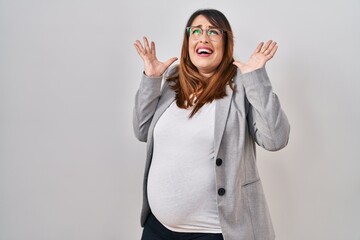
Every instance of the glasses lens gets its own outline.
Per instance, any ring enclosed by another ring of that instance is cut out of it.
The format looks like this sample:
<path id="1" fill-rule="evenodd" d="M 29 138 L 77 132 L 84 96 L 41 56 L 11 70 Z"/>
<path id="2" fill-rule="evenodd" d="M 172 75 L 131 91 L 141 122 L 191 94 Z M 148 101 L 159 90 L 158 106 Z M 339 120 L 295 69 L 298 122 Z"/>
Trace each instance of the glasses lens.
<path id="1" fill-rule="evenodd" d="M 221 29 L 215 28 L 211 28 L 206 30 L 206 33 L 210 40 L 215 41 L 217 41 L 221 39 L 222 38 L 223 32 Z M 199 27 L 188 27 L 187 29 L 189 36 L 195 40 L 199 39 L 203 34 L 203 32 L 204 30 Z"/>
<path id="2" fill-rule="evenodd" d="M 193 38 L 197 39 L 198 38 L 202 35 L 202 29 L 198 27 L 191 27 L 190 30 L 190 34 Z"/>
<path id="3" fill-rule="evenodd" d="M 221 39 L 222 35 L 222 31 L 220 29 L 214 28 L 209 29 L 207 30 L 207 34 L 211 40 L 216 41 Z"/>

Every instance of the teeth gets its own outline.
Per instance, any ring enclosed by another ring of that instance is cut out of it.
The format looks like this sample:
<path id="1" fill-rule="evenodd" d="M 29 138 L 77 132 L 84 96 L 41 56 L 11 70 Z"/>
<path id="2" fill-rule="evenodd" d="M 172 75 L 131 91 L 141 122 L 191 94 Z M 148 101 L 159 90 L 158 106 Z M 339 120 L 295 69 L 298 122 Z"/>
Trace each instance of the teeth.
<path id="1" fill-rule="evenodd" d="M 208 53 L 208 54 L 212 53 L 212 51 L 208 49 L 199 48 L 197 52 L 200 53 Z"/>

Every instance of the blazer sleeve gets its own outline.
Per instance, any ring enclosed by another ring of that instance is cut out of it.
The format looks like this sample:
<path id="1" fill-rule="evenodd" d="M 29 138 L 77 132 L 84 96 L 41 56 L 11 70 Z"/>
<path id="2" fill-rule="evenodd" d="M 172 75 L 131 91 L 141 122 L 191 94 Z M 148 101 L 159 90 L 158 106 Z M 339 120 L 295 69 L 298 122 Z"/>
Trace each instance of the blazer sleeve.
<path id="1" fill-rule="evenodd" d="M 248 124 L 250 133 L 253 137 L 258 145 L 270 151 L 276 151 L 281 149 L 287 145 L 290 132 L 290 125 L 286 115 L 282 109 L 277 95 L 273 92 L 271 83 L 264 67 L 251 72 L 238 75 L 245 89 L 246 97 L 249 103 L 248 116 Z"/>
<path id="2" fill-rule="evenodd" d="M 133 127 L 135 135 L 137 139 L 143 142 L 147 141 L 148 130 L 155 112 L 159 100 L 161 95 L 161 89 L 162 77 L 149 77 L 143 74 L 140 84 L 140 86 L 135 96 L 135 103 L 133 111 Z"/>

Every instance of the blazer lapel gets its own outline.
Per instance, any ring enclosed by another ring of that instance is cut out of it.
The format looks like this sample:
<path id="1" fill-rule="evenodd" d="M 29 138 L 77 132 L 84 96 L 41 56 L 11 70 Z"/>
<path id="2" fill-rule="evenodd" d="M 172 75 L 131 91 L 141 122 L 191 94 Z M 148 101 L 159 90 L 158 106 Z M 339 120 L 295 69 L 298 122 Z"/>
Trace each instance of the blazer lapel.
<path id="1" fill-rule="evenodd" d="M 224 131 L 226 123 L 228 117 L 228 113 L 230 108 L 233 92 L 229 86 L 227 86 L 226 91 L 227 95 L 223 98 L 216 101 L 215 112 L 215 122 L 214 143 L 214 151 L 216 157 L 218 154 L 219 149 L 221 141 Z"/>

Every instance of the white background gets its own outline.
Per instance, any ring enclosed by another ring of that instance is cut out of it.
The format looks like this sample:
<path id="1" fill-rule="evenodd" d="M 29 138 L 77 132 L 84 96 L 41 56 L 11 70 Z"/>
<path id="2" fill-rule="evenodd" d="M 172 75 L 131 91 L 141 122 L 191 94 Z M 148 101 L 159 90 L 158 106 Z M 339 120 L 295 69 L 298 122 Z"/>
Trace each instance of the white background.
<path id="1" fill-rule="evenodd" d="M 145 35 L 156 42 L 159 60 L 163 60 L 180 55 L 182 35 L 188 17 L 198 8 L 217 8 L 227 16 L 235 32 L 236 59 L 246 60 L 258 43 L 272 38 L 279 43 L 278 53 L 267 65 L 268 73 L 292 126 L 289 145 L 282 151 L 271 153 L 258 148 L 258 163 L 278 240 L 360 240 L 360 123 L 360 80 L 359 76 L 360 64 L 360 2 L 356 0 L 313 0 L 291 1 L 284 0 L 224 1 L 174 1 L 156 0 L 152 1 L 78 0 L 51 1 L 39 0 L 0 0 L 0 240 L 116 240 L 139 239 L 141 234 L 139 219 L 141 204 L 142 178 L 145 156 L 145 144 L 138 142 L 132 132 L 132 110 L 134 98 L 143 68 L 141 60 L 134 49 L 133 42 Z"/>

